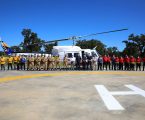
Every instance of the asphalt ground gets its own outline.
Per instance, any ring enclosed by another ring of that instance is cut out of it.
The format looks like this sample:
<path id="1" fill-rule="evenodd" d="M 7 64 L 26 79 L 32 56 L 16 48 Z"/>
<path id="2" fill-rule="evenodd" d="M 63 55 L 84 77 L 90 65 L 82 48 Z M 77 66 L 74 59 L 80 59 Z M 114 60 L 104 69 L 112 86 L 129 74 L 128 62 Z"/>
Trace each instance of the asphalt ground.
<path id="1" fill-rule="evenodd" d="M 4 71 L 0 71 L 0 120 L 145 120 L 145 97 L 138 95 L 121 95 L 113 96 L 120 104 L 125 110 L 112 110 L 108 109 L 99 92 L 95 87 L 95 85 L 102 85 L 109 91 L 133 91 L 124 85 L 131 85 L 135 86 L 140 89 L 145 90 L 145 72 L 139 71 L 131 71 L 133 72 L 125 71 L 64 71 Z M 109 97 L 106 101 L 110 101 Z"/>

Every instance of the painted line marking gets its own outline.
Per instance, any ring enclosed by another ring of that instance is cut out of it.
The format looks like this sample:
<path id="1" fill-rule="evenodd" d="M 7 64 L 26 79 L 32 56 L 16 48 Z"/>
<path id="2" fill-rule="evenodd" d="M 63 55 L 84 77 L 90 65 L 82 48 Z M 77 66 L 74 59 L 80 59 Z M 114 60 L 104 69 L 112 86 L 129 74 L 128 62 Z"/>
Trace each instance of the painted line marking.
<path id="1" fill-rule="evenodd" d="M 113 96 L 114 95 L 140 95 L 144 97 L 145 97 L 145 91 L 133 85 L 124 85 L 127 87 L 131 89 L 133 91 L 122 91 L 112 92 L 108 91 L 104 85 L 95 85 L 95 87 L 102 99 L 109 111 L 110 110 L 124 110 L 124 109 L 121 105 Z"/>
<path id="2" fill-rule="evenodd" d="M 117 72 L 113 71 L 73 71 L 69 72 L 65 72 L 53 73 L 48 73 L 34 74 L 30 75 L 18 76 L 12 76 L 8 77 L 0 78 L 0 83 L 14 80 L 18 80 L 32 78 L 43 77 L 52 76 L 56 76 L 71 75 L 122 75 L 137 76 L 145 76 L 145 74 L 141 72 L 142 73 L 127 72 L 121 71 Z"/>
<path id="3" fill-rule="evenodd" d="M 103 85 L 95 85 L 96 88 L 98 92 L 106 106 L 109 110 L 124 110 L 124 109 L 120 104 L 110 93 Z"/>

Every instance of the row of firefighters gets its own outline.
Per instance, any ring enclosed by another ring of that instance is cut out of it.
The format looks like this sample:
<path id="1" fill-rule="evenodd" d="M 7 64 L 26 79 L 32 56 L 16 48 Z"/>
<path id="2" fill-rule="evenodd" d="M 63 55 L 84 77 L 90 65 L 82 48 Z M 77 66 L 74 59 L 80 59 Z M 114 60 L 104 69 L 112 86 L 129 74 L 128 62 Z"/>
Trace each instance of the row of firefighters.
<path id="1" fill-rule="evenodd" d="M 21 55 L 23 56 L 17 56 L 11 57 L 13 56 L 5 57 L 1 56 L 0 59 L 0 64 L 1 70 L 6 70 L 6 66 L 8 70 L 49 70 L 63 69 L 80 70 L 141 70 L 139 71 L 143 70 L 144 72 L 145 64 L 145 57 L 141 58 L 139 56 L 136 58 L 132 56 L 119 57 L 114 55 L 111 58 L 109 55 L 99 56 L 99 58 L 95 56 L 93 57 L 89 55 L 85 55 L 82 57 L 79 55 L 75 57 L 69 58 L 66 55 L 63 59 L 63 61 L 61 60 L 59 56 L 50 56 L 46 57 L 45 55 L 43 56 L 27 56 Z"/>

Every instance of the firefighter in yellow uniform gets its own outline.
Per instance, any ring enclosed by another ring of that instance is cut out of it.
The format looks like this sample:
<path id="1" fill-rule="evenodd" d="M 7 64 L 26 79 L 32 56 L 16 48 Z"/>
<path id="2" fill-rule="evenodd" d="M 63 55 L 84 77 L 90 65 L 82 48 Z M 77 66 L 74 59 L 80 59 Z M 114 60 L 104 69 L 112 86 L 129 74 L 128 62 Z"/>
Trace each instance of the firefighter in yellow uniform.
<path id="1" fill-rule="evenodd" d="M 29 70 L 34 70 L 34 57 L 32 55 L 29 59 L 30 65 L 29 66 Z"/>
<path id="2" fill-rule="evenodd" d="M 41 70 L 41 57 L 38 55 L 36 59 L 36 68 L 37 70 Z"/>
<path id="3" fill-rule="evenodd" d="M 17 70 L 20 70 L 20 62 L 21 56 L 17 56 Z"/>
<path id="4" fill-rule="evenodd" d="M 59 55 L 55 57 L 55 69 L 57 70 L 59 67 L 59 71 L 61 69 L 60 64 L 60 59 Z"/>
<path id="5" fill-rule="evenodd" d="M 66 54 L 63 59 L 63 66 L 66 71 L 68 68 L 68 58 Z"/>
<path id="6" fill-rule="evenodd" d="M 30 56 L 27 56 L 26 58 L 27 64 L 26 62 L 27 70 L 29 70 L 30 62 Z"/>
<path id="7" fill-rule="evenodd" d="M 47 70 L 49 70 L 51 66 L 50 67 L 51 63 L 51 58 L 50 54 L 47 58 Z"/>
<path id="8" fill-rule="evenodd" d="M 12 71 L 13 67 L 12 68 L 13 61 L 13 57 L 9 56 L 7 60 L 8 68 L 9 71 L 10 67 Z"/>
<path id="9" fill-rule="evenodd" d="M 51 63 L 50 67 L 51 65 L 51 70 L 54 70 L 55 66 L 55 56 L 51 56 Z"/>
<path id="10" fill-rule="evenodd" d="M 17 68 L 18 57 L 16 56 L 14 56 L 13 59 L 14 70 L 18 69 Z"/>
<path id="11" fill-rule="evenodd" d="M 45 58 L 45 55 L 41 58 L 42 66 L 43 70 L 47 70 L 47 62 L 48 60 L 46 56 Z"/>
<path id="12" fill-rule="evenodd" d="M 1 66 L 1 70 L 5 70 L 5 67 L 6 61 L 5 57 L 2 56 L 0 59 Z"/>

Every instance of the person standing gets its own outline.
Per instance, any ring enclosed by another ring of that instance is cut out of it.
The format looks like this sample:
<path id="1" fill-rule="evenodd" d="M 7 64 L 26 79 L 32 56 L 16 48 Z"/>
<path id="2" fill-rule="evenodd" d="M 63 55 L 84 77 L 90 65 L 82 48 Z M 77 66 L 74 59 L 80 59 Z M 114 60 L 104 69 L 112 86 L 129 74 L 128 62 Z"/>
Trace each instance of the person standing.
<path id="1" fill-rule="evenodd" d="M 106 55 L 104 55 L 103 58 L 103 71 L 105 67 L 106 71 L 108 67 L 107 68 L 108 64 L 107 66 L 108 59 Z"/>
<path id="2" fill-rule="evenodd" d="M 125 69 L 125 70 L 129 70 L 130 67 L 129 62 L 130 64 L 130 59 L 127 54 L 124 59 Z"/>
<path id="3" fill-rule="evenodd" d="M 97 70 L 98 58 L 97 56 L 93 56 L 92 61 L 92 68 L 95 72 Z"/>
<path id="4" fill-rule="evenodd" d="M 60 62 L 60 58 L 58 54 L 55 59 L 55 67 L 56 71 L 57 69 L 61 70 Z"/>
<path id="5" fill-rule="evenodd" d="M 63 59 L 63 66 L 64 70 L 67 70 L 68 68 L 68 58 L 66 54 Z"/>
<path id="6" fill-rule="evenodd" d="M 36 69 L 40 71 L 41 69 L 41 56 L 38 55 L 36 61 L 36 65 L 37 63 L 36 68 Z"/>
<path id="7" fill-rule="evenodd" d="M 18 58 L 16 55 L 13 57 L 13 63 L 14 61 L 13 66 L 14 64 L 14 70 L 17 70 Z"/>
<path id="8" fill-rule="evenodd" d="M 141 58 L 138 56 L 136 59 L 136 72 L 138 69 L 138 67 L 141 72 Z"/>
<path id="9" fill-rule="evenodd" d="M 98 59 L 98 70 L 102 70 L 103 63 L 103 59 L 101 55 L 100 55 Z"/>
<path id="10" fill-rule="evenodd" d="M 145 55 L 142 59 L 143 63 L 143 72 L 145 68 Z"/>
<path id="11" fill-rule="evenodd" d="M 112 70 L 115 70 L 115 58 L 116 58 L 114 54 L 111 59 L 112 63 Z"/>
<path id="12" fill-rule="evenodd" d="M 89 53 L 87 56 L 87 70 L 92 70 L 92 57 Z"/>
<path id="13" fill-rule="evenodd" d="M 29 70 L 34 70 L 34 58 L 31 54 L 31 57 L 29 59 L 30 64 L 29 65 Z"/>
<path id="14" fill-rule="evenodd" d="M 107 59 L 107 65 L 109 68 L 110 71 L 111 69 L 111 58 L 108 54 Z"/>
<path id="15" fill-rule="evenodd" d="M 124 60 L 122 56 L 119 58 L 119 70 L 123 70 L 124 62 Z"/>
<path id="16" fill-rule="evenodd" d="M 76 59 L 72 54 L 72 58 L 70 58 L 71 70 L 74 70 L 75 68 L 75 63 Z"/>
<path id="17" fill-rule="evenodd" d="M 20 70 L 20 62 L 21 56 L 17 56 L 17 70 Z"/>
<path id="18" fill-rule="evenodd" d="M 114 70 L 119 70 L 119 57 L 117 55 L 115 58 L 115 66 Z"/>
<path id="19" fill-rule="evenodd" d="M 23 54 L 22 57 L 20 59 L 21 66 L 21 70 L 25 70 L 26 68 L 26 64 L 25 66 L 26 62 L 26 59 Z"/>
<path id="20" fill-rule="evenodd" d="M 85 54 L 84 54 L 82 58 L 82 64 L 83 70 L 86 70 L 87 68 L 87 58 Z"/>
<path id="21" fill-rule="evenodd" d="M 48 62 L 47 64 L 48 60 L 47 58 L 44 54 L 43 62 L 44 61 L 43 69 L 46 71 L 47 70 L 47 66 Z"/>
<path id="22" fill-rule="evenodd" d="M 130 58 L 130 70 L 133 70 L 134 72 L 135 68 L 135 61 L 136 61 L 134 57 L 132 55 Z"/>
<path id="23" fill-rule="evenodd" d="M 6 62 L 5 58 L 2 56 L 0 59 L 1 66 L 1 70 L 5 70 L 5 66 Z"/>
<path id="24" fill-rule="evenodd" d="M 81 63 L 81 59 L 82 60 L 80 55 L 79 53 L 76 57 L 76 69 L 78 70 L 82 69 L 80 67 Z"/>
<path id="25" fill-rule="evenodd" d="M 13 65 L 13 57 L 9 56 L 7 60 L 8 66 L 8 71 L 11 67 L 11 70 L 13 70 L 12 63 Z"/>

